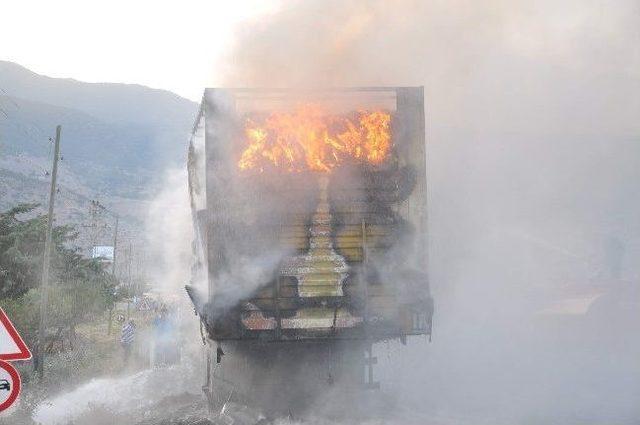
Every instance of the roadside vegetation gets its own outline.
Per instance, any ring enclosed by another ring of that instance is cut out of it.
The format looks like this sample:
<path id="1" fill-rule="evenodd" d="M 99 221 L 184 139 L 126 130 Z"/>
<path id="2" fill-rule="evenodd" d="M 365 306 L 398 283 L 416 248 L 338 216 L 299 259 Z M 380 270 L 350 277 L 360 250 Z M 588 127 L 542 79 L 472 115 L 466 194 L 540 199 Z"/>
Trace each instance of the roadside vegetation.
<path id="1" fill-rule="evenodd" d="M 47 308 L 45 346 L 45 376 L 41 379 L 35 375 L 33 361 L 14 363 L 20 371 L 25 389 L 22 396 L 33 400 L 22 400 L 28 405 L 69 384 L 114 371 L 117 366 L 119 328 L 112 318 L 112 313 L 115 303 L 130 294 L 118 287 L 118 281 L 102 260 L 84 257 L 74 243 L 79 233 L 71 226 L 54 226 L 48 307 Z M 40 310 L 42 267 L 47 217 L 36 213 L 37 204 L 21 204 L 0 213 L 0 304 L 12 321 L 33 353 L 37 345 Z"/>

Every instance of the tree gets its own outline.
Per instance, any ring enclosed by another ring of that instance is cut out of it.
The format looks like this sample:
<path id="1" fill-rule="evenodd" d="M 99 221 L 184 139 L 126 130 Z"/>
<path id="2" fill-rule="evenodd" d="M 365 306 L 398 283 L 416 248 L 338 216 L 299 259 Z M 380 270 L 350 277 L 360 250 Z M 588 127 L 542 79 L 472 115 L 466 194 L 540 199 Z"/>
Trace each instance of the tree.
<path id="1" fill-rule="evenodd" d="M 44 238 L 46 226 L 45 216 L 39 216 L 21 221 L 18 216 L 31 214 L 38 204 L 21 204 L 9 210 L 0 214 L 0 297 L 19 297 L 39 284 L 42 266 L 42 255 L 44 247 Z"/>
<path id="2" fill-rule="evenodd" d="M 46 225 L 46 215 L 33 215 L 37 204 L 21 204 L 0 214 L 0 305 L 6 309 L 28 340 L 35 341 L 37 325 L 41 275 Z M 105 270 L 104 265 L 100 261 L 82 256 L 73 244 L 78 235 L 72 226 L 56 226 L 53 232 L 52 263 L 47 325 L 61 329 L 68 326 L 71 334 L 75 336 L 75 325 L 113 307 L 115 290 L 117 279 Z"/>

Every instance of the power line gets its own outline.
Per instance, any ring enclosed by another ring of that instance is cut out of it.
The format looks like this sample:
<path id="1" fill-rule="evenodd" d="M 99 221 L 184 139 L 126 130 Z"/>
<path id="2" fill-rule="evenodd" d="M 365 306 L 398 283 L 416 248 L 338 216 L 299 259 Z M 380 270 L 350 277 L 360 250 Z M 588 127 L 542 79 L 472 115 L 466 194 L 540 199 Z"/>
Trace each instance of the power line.
<path id="1" fill-rule="evenodd" d="M 12 120 L 10 119 L 11 117 L 7 114 L 5 110 L 2 110 L 4 116 L 8 123 L 9 123 L 15 126 L 15 128 L 25 135 L 25 136 L 38 145 L 38 144 L 43 143 L 42 142 L 44 138 L 40 138 L 34 135 L 27 131 L 27 129 L 18 124 L 16 120 Z M 46 138 L 49 140 L 52 138 L 48 137 Z"/>
<path id="2" fill-rule="evenodd" d="M 50 159 L 51 155 L 52 143 L 53 141 L 51 137 L 46 136 L 40 137 L 36 136 L 19 123 L 18 119 L 12 119 L 8 112 L 4 108 L 0 108 L 0 111 L 8 123 L 12 125 L 28 139 L 34 142 L 39 147 L 45 137 L 48 141 L 48 152 L 45 158 Z M 41 170 L 45 176 L 49 175 L 49 171 L 40 165 L 35 163 L 26 157 L 22 157 L 18 156 L 19 159 L 30 163 L 36 168 Z M 7 94 L 6 98 L 14 104 L 18 108 L 22 110 L 20 106 L 8 96 L 6 90 L 0 87 L 0 91 L 1 91 Z M 35 124 L 33 125 L 42 132 L 41 128 Z"/>
<path id="3" fill-rule="evenodd" d="M 19 119 L 12 119 L 6 109 L 0 107 L 0 110 L 9 124 L 13 125 L 15 129 L 24 135 L 28 139 L 35 143 L 36 146 L 40 145 L 43 141 L 43 139 L 48 140 L 48 152 L 46 156 L 49 160 L 51 156 L 52 143 L 53 141 L 51 137 L 45 135 L 45 133 L 34 121 L 29 123 L 41 133 L 41 137 L 35 135 L 27 128 L 19 123 Z M 4 88 L 0 87 L 0 90 L 6 95 L 5 98 L 15 106 L 15 108 L 25 112 L 23 108 L 16 102 L 12 98 Z M 49 171 L 41 166 L 36 164 L 29 160 L 26 160 L 33 165 L 42 170 L 44 175 L 49 175 Z M 24 122 L 24 117 L 21 118 Z"/>
<path id="4" fill-rule="evenodd" d="M 35 162 L 28 157 L 23 155 L 17 155 L 15 159 L 19 162 L 26 162 L 30 164 L 36 169 L 39 171 L 41 171 L 44 176 L 49 176 L 50 174 L 49 170 L 44 167 L 41 165 Z"/>
<path id="5" fill-rule="evenodd" d="M 13 120 L 15 121 L 10 121 L 10 117 L 6 111 L 7 110 L 3 110 L 3 112 L 7 120 L 15 125 L 26 135 L 30 138 L 38 143 L 40 143 L 41 138 L 42 139 L 47 139 L 51 140 L 51 137 L 44 135 L 37 136 L 32 134 L 27 127 L 23 126 L 22 126 L 17 123 L 18 119 Z"/>
<path id="6" fill-rule="evenodd" d="M 7 98 L 16 108 L 21 110 L 21 111 L 26 113 L 22 107 L 14 100 L 14 96 L 10 95 L 4 88 L 0 87 L 0 91 L 1 91 L 5 94 Z M 41 135 L 45 135 L 46 133 L 37 123 L 33 122 L 30 123 L 37 128 L 40 131 Z"/>
<path id="7" fill-rule="evenodd" d="M 0 91 L 4 92 L 7 97 L 9 97 L 9 99 L 12 103 L 18 107 L 19 107 L 16 102 L 12 99 L 12 96 L 7 93 L 6 90 L 1 87 L 0 86 Z"/>

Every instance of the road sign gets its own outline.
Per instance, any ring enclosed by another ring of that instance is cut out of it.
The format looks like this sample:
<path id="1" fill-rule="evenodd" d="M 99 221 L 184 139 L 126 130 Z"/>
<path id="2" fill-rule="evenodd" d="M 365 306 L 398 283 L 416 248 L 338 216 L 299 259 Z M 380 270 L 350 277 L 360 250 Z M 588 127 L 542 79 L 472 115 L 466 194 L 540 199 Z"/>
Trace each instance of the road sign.
<path id="1" fill-rule="evenodd" d="M 113 246 L 94 246 L 92 249 L 92 258 L 97 259 L 101 259 L 108 262 L 112 262 L 114 260 L 114 256 L 115 250 Z"/>
<path id="2" fill-rule="evenodd" d="M 0 360 L 10 361 L 11 360 L 27 360 L 31 358 L 31 353 L 13 325 L 3 310 L 0 307 Z"/>
<path id="3" fill-rule="evenodd" d="M 17 371 L 10 363 L 0 360 L 0 412 L 4 411 L 14 403 L 20 393 L 21 383 L 19 375 Z"/>
<path id="4" fill-rule="evenodd" d="M 31 358 L 31 353 L 4 311 L 0 307 L 0 412 L 4 411 L 14 403 L 20 392 L 21 383 L 19 375 L 16 369 L 6 361 L 13 360 L 27 360 Z"/>

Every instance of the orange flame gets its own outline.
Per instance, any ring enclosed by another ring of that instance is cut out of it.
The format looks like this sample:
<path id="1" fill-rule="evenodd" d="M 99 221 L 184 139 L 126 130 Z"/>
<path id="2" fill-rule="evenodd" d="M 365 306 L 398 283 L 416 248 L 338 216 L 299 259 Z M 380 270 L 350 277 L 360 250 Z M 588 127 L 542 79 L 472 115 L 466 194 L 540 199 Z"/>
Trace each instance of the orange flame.
<path id="1" fill-rule="evenodd" d="M 357 123 L 346 117 L 328 115 L 316 105 L 301 105 L 291 112 L 275 112 L 270 115 L 259 125 L 248 119 L 245 129 L 245 140 L 247 144 L 238 161 L 238 167 L 242 170 L 255 169 L 261 171 L 269 167 L 279 168 L 291 172 L 298 172 L 306 170 L 328 172 L 346 160 L 353 159 L 375 165 L 382 164 L 388 156 L 392 146 L 390 131 L 391 114 L 381 111 L 360 111 Z"/>

